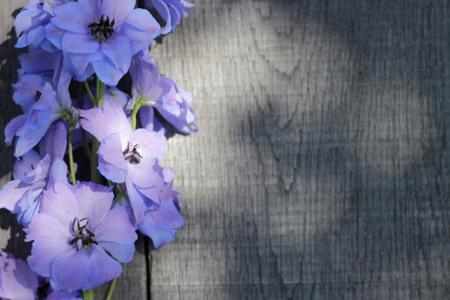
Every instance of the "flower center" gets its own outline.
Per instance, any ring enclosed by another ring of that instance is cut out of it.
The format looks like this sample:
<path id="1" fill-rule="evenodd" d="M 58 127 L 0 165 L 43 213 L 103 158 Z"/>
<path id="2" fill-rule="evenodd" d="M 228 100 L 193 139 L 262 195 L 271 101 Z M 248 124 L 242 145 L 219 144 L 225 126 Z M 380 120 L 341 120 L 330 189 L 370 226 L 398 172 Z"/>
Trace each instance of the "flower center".
<path id="1" fill-rule="evenodd" d="M 134 145 L 130 142 L 129 142 L 127 147 L 123 153 L 124 155 L 125 160 L 131 163 L 132 164 L 139 164 L 143 158 L 138 151 L 139 145 Z"/>
<path id="2" fill-rule="evenodd" d="M 103 15 L 98 23 L 92 23 L 87 27 L 89 27 L 91 31 L 91 35 L 101 43 L 102 43 L 108 39 L 113 35 L 114 31 L 115 19 L 111 20 Z"/>
<path id="3" fill-rule="evenodd" d="M 37 102 L 41 97 L 42 96 L 42 92 L 41 92 L 38 90 L 37 90 L 34 96 L 34 100 Z"/>
<path id="4" fill-rule="evenodd" d="M 76 217 L 73 222 L 72 225 L 72 234 L 73 238 L 70 241 L 70 245 L 72 245 L 76 246 L 79 251 L 83 248 L 88 248 L 92 245 L 94 244 L 98 244 L 98 243 L 95 238 L 95 234 L 88 229 L 89 219 L 87 218 L 79 219 Z"/>

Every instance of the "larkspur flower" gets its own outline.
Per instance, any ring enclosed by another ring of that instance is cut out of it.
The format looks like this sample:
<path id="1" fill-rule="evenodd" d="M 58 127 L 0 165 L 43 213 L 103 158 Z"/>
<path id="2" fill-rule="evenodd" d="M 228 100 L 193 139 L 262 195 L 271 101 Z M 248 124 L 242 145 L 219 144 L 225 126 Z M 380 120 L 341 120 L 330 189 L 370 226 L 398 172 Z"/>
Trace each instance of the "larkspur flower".
<path id="1" fill-rule="evenodd" d="M 173 183 L 174 172 L 169 169 L 165 169 L 158 167 L 160 173 L 164 180 L 164 187 L 160 194 L 160 199 L 159 203 L 153 203 L 151 207 L 146 211 L 142 221 L 138 226 L 139 231 L 152 239 L 154 247 L 157 248 L 169 243 L 173 240 L 178 229 L 180 229 L 184 224 L 184 220 L 180 212 L 180 208 L 181 204 L 179 199 L 180 197 L 179 193 L 173 189 Z"/>
<path id="2" fill-rule="evenodd" d="M 145 99 L 149 106 L 156 110 L 157 115 L 149 108 L 142 109 L 140 118 L 144 126 L 150 129 L 160 128 L 158 117 L 160 116 L 178 131 L 184 134 L 191 134 L 197 131 L 197 127 L 195 124 L 195 115 L 191 106 L 192 98 L 190 94 L 179 88 L 175 84 L 172 80 L 160 74 L 153 60 L 147 51 L 143 51 L 134 58 L 130 71 L 133 81 L 133 94 L 135 98 L 140 98 Z"/>
<path id="3" fill-rule="evenodd" d="M 163 29 L 162 34 L 166 35 L 167 34 L 174 31 L 176 27 L 180 24 L 182 18 L 187 16 L 187 10 L 193 7 L 193 4 L 183 0 L 145 0 L 145 7 L 149 9 L 152 13 L 156 15 L 157 19 L 162 23 Z"/>
<path id="4" fill-rule="evenodd" d="M 132 57 L 140 51 L 149 47 L 153 39 L 160 34 L 161 28 L 155 19 L 145 9 L 135 9 L 136 0 L 80 0 L 76 2 L 70 2 L 55 9 L 55 16 L 46 28 L 47 36 L 56 47 L 62 50 L 67 60 L 65 64 L 73 70 L 76 80 L 83 81 L 95 73 L 102 82 L 113 87 L 128 72 Z"/>
<path id="5" fill-rule="evenodd" d="M 159 203 L 159 193 L 163 186 L 163 180 L 155 168 L 157 161 L 163 157 L 166 151 L 167 141 L 162 134 L 144 129 L 133 130 L 121 103 L 107 99 L 103 107 L 80 111 L 80 121 L 82 128 L 90 133 L 101 142 L 98 153 L 99 157 L 99 164 L 98 169 L 102 175 L 113 182 L 121 184 L 125 183 L 136 223 L 140 223 L 144 213 L 152 202 Z"/>
<path id="6" fill-rule="evenodd" d="M 19 300 L 32 300 L 36 299 L 36 291 L 38 287 L 38 277 L 29 267 L 26 262 L 20 259 L 16 259 L 13 255 L 5 253 L 0 253 L 0 299 Z"/>
<path id="7" fill-rule="evenodd" d="M 5 185 L 0 191 L 0 208 L 4 208 L 15 214 L 20 224 L 27 227 L 32 218 L 39 209 L 43 192 L 46 187 L 52 186 L 55 181 L 64 181 L 67 177 L 67 167 L 62 159 L 63 159 L 66 149 L 66 130 L 63 122 L 59 122 L 52 126 L 41 144 L 41 156 L 33 150 L 27 153 L 16 161 L 13 167 L 13 180 Z"/>
<path id="8" fill-rule="evenodd" d="M 46 39 L 45 27 L 49 22 L 53 15 L 53 11 L 56 7 L 73 0 L 29 0 L 27 4 L 16 17 L 15 22 L 15 28 L 18 39 L 16 46 L 18 48 L 23 48 L 29 46 L 36 48 L 41 48 L 47 51 L 52 52 L 57 49 Z"/>
<path id="9" fill-rule="evenodd" d="M 39 275 L 50 279 L 53 288 L 70 292 L 81 290 L 90 290 L 120 276 L 122 269 L 120 262 L 127 263 L 131 261 L 134 254 L 134 243 L 137 238 L 134 227 L 131 223 L 126 208 L 122 206 L 112 207 L 114 195 L 109 188 L 91 183 L 80 183 L 75 186 L 70 186 L 66 183 L 56 182 L 52 189 L 45 191 L 39 214 L 35 215 L 26 231 L 26 241 L 33 241 L 31 256 L 27 259 L 31 269 Z"/>
<path id="10" fill-rule="evenodd" d="M 56 68 L 53 72 L 51 82 L 48 77 L 41 75 L 24 74 L 15 86 L 14 100 L 23 108 L 24 114 L 18 116 L 10 121 L 5 128 L 5 141 L 7 145 L 11 145 L 15 137 L 17 137 L 15 156 L 19 157 L 25 154 L 38 144 L 49 128 L 56 120 L 60 119 L 65 115 L 73 114 L 75 111 L 73 110 L 69 92 L 69 87 L 71 80 L 70 74 L 64 70 L 63 65 L 62 57 L 60 57 Z"/>

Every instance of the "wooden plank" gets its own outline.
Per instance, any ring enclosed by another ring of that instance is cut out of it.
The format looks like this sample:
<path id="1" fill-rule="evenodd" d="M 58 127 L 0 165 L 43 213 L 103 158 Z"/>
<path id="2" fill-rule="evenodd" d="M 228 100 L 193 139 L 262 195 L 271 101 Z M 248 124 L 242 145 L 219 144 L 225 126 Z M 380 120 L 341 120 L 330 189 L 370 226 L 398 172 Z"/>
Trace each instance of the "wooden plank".
<path id="1" fill-rule="evenodd" d="M 240 0 L 199 0 L 182 27 L 153 52 L 162 71 L 194 94 L 200 134 L 193 138 L 176 138 L 171 142 L 166 165 L 178 170 L 177 185 L 184 196 L 187 225 L 174 243 L 153 254 L 151 299 L 449 299 L 449 280 L 450 226 L 448 129 L 449 125 L 449 1 L 391 0 L 300 1 Z"/>

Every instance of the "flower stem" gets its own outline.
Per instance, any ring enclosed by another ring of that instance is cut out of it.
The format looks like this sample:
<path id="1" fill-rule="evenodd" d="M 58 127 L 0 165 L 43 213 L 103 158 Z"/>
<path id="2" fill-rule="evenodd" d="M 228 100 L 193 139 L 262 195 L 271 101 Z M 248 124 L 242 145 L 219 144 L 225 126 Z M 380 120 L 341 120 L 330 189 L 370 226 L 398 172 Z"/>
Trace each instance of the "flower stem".
<path id="1" fill-rule="evenodd" d="M 75 185 L 76 183 L 76 178 L 74 162 L 73 151 L 73 129 L 71 128 L 69 129 L 68 140 L 68 149 L 69 163 L 70 175 L 72 184 Z"/>
<path id="2" fill-rule="evenodd" d="M 105 90 L 106 88 L 105 84 L 98 79 L 98 77 L 97 76 L 96 85 L 97 100 L 96 103 L 97 105 L 95 106 L 99 107 L 103 106 Z"/>
<path id="3" fill-rule="evenodd" d="M 98 157 L 99 141 L 94 138 L 93 138 L 91 151 L 90 152 L 90 164 L 91 178 L 92 182 L 96 183 L 100 183 L 101 180 L 97 170 L 98 161 Z"/>
<path id="4" fill-rule="evenodd" d="M 83 291 L 83 300 L 94 300 L 94 291 L 92 290 L 88 290 L 90 291 Z"/>
<path id="5" fill-rule="evenodd" d="M 141 99 L 143 98 L 138 98 L 133 108 L 131 117 L 132 125 L 132 129 L 135 130 L 136 130 L 137 126 L 137 115 L 139 111 L 145 103 L 145 100 Z"/>
<path id="6" fill-rule="evenodd" d="M 93 94 L 91 90 L 87 81 L 84 81 L 83 84 L 88 97 L 92 104 L 95 105 L 96 103 L 96 99 Z"/>
<path id="7" fill-rule="evenodd" d="M 114 293 L 115 288 L 117 283 L 117 279 L 118 278 L 114 279 L 110 282 L 108 293 L 105 299 L 106 300 L 111 300 Z"/>
<path id="8" fill-rule="evenodd" d="M 100 145 L 99 141 L 94 138 L 92 142 L 90 154 L 90 166 L 91 180 L 95 183 L 100 183 L 101 179 L 98 173 L 97 169 L 98 161 L 98 157 L 97 153 Z M 102 83 L 97 76 L 96 83 L 96 98 L 94 104 L 95 107 L 101 107 L 103 104 L 104 100 L 105 88 L 105 84 Z"/>

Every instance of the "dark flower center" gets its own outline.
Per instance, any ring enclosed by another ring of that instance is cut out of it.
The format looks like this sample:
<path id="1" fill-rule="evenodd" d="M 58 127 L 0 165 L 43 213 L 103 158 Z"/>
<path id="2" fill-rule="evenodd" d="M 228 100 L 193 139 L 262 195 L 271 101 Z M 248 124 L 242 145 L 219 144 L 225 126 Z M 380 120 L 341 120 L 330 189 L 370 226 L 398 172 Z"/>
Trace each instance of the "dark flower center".
<path id="1" fill-rule="evenodd" d="M 110 18 L 103 15 L 98 23 L 92 23 L 87 27 L 89 27 L 91 31 L 91 35 L 101 43 L 102 43 L 108 39 L 113 35 L 114 31 L 115 20 L 110 20 Z"/>
<path id="2" fill-rule="evenodd" d="M 125 160 L 131 163 L 132 164 L 139 164 L 143 158 L 138 151 L 139 145 L 134 145 L 130 142 L 129 142 L 127 147 L 123 153 L 124 155 Z"/>
<path id="3" fill-rule="evenodd" d="M 41 92 L 38 90 L 37 90 L 34 96 L 35 101 L 38 101 L 41 97 L 42 96 L 42 92 Z"/>
<path id="4" fill-rule="evenodd" d="M 73 237 L 70 241 L 70 244 L 75 246 L 80 250 L 83 248 L 88 248 L 92 245 L 94 244 L 98 244 L 98 243 L 95 238 L 95 234 L 88 229 L 89 219 L 85 218 L 81 219 L 81 220 L 76 217 L 73 222 L 72 225 L 72 233 Z"/>

